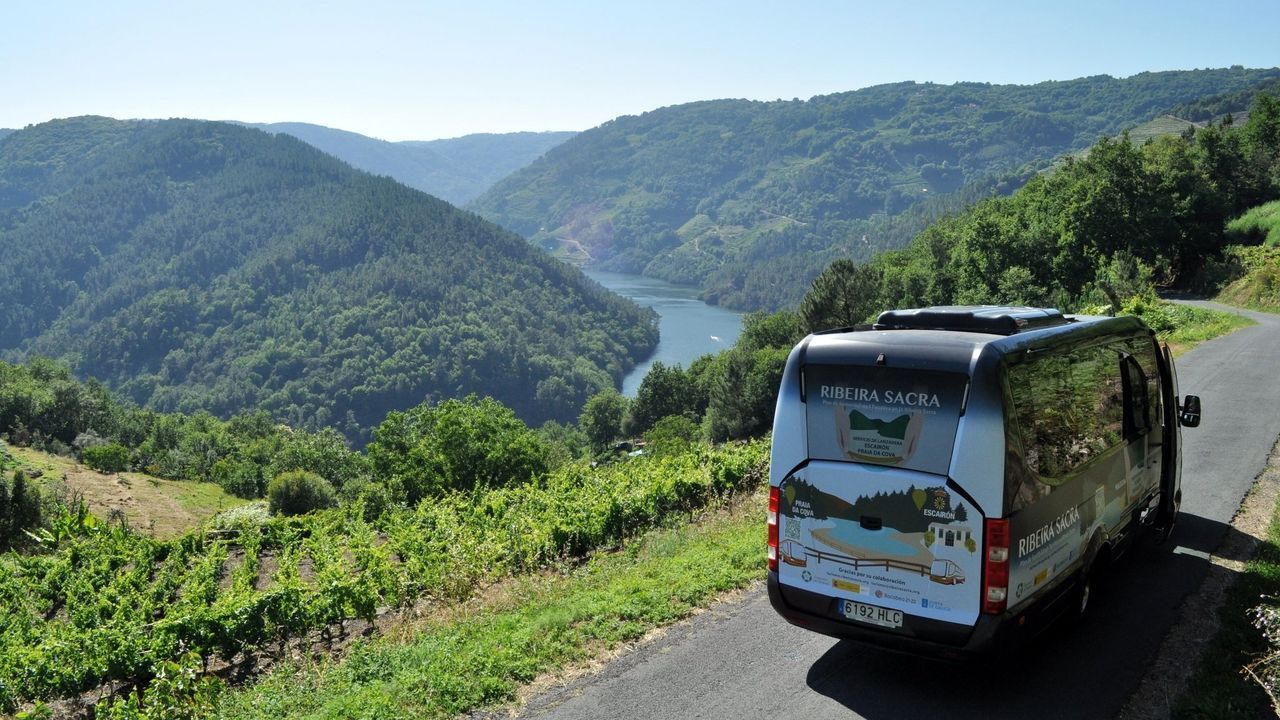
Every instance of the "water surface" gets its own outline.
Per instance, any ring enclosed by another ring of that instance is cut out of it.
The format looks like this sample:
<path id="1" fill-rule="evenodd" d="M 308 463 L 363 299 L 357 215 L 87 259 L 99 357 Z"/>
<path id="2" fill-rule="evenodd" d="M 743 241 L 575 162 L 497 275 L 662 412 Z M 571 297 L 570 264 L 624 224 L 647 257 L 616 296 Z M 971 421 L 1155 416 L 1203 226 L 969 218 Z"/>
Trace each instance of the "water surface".
<path id="1" fill-rule="evenodd" d="M 659 327 L 660 339 L 654 354 L 624 377 L 622 393 L 633 398 L 642 380 L 655 361 L 668 366 L 678 364 L 686 368 L 700 355 L 719 352 L 732 346 L 741 331 L 742 313 L 706 304 L 697 298 L 697 288 L 674 285 L 657 279 L 636 275 L 598 271 L 584 271 L 586 275 L 616 293 L 655 310 L 660 317 Z"/>

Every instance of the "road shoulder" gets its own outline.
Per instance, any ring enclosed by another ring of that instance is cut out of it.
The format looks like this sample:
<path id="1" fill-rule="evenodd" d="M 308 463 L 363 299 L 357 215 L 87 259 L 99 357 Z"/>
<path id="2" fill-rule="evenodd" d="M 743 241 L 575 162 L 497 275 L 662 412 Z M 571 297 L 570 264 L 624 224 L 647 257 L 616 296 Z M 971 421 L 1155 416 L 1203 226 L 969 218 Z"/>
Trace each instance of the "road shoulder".
<path id="1" fill-rule="evenodd" d="M 1218 633 L 1219 614 L 1227 592 L 1256 553 L 1266 536 L 1280 492 L 1280 440 L 1273 446 L 1266 467 L 1257 478 L 1232 520 L 1233 533 L 1228 533 L 1222 544 L 1210 556 L 1209 569 L 1199 591 L 1187 599 L 1182 608 L 1179 621 L 1169 631 L 1140 686 L 1123 708 L 1117 720 L 1163 720 L 1170 717 L 1174 705 L 1200 666 L 1199 658 Z M 1177 542 L 1176 527 L 1170 542 Z"/>

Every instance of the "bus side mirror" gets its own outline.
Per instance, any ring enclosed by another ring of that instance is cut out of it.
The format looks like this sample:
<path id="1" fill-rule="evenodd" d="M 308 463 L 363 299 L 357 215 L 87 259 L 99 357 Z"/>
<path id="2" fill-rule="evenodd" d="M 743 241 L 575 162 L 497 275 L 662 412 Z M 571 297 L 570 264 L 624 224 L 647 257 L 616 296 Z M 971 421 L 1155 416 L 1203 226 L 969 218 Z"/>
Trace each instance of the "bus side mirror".
<path id="1" fill-rule="evenodd" d="M 1198 427 L 1201 419 L 1201 401 L 1199 397 L 1194 395 L 1186 395 L 1179 413 L 1179 424 L 1186 427 Z"/>

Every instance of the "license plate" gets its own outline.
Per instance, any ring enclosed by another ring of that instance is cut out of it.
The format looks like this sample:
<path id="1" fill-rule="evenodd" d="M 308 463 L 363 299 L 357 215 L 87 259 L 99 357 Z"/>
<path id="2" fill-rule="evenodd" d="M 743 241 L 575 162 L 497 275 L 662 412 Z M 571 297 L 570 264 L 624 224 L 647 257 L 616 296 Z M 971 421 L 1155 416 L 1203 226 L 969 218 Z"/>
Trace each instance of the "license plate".
<path id="1" fill-rule="evenodd" d="M 841 605 L 841 611 L 844 616 L 850 619 L 889 628 L 898 628 L 902 627 L 903 615 L 902 611 L 889 609 L 847 600 L 842 600 Z"/>

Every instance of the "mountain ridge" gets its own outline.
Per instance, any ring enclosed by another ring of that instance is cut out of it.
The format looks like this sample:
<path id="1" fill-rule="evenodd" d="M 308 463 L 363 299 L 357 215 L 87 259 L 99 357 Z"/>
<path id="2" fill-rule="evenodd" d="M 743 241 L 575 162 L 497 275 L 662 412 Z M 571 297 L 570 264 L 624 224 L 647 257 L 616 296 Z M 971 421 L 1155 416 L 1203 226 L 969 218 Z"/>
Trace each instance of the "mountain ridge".
<path id="1" fill-rule="evenodd" d="M 799 101 L 710 100 L 667 107 L 617 119 L 581 133 L 495 185 L 468 207 L 545 247 L 600 269 L 633 272 L 700 287 L 707 300 L 742 309 L 775 309 L 794 304 L 817 271 L 836 258 L 868 259 L 875 251 L 902 246 L 931 220 L 993 193 L 1007 194 L 1063 153 L 1086 148 L 1100 137 L 1144 122 L 1174 106 L 1212 94 L 1241 91 L 1280 75 L 1280 69 L 1232 69 L 1140 73 L 1123 79 L 1101 76 L 1025 85 L 893 83 Z"/>
<path id="2" fill-rule="evenodd" d="M 535 159 L 576 133 L 562 132 L 477 133 L 455 138 L 425 141 L 387 141 L 344 130 L 304 122 L 252 123 L 233 121 L 238 124 L 274 133 L 281 132 L 292 135 L 362 170 L 391 177 L 407 185 L 457 205 L 463 205 L 472 200 L 497 181 Z"/>
<path id="3" fill-rule="evenodd" d="M 363 173 L 290 136 L 209 121 L 120 121 L 86 116 L 35 126 L 0 139 L 0 249 L 10 261 L 0 268 L 0 352 L 11 359 L 43 354 L 67 360 L 80 373 L 95 376 L 146 408 L 231 414 L 242 408 L 265 407 L 284 423 L 311 428 L 333 425 L 358 442 L 391 409 L 472 393 L 496 397 L 531 422 L 572 419 L 588 396 L 616 382 L 657 341 L 654 315 L 617 296 L 499 227 L 393 180 Z"/>

